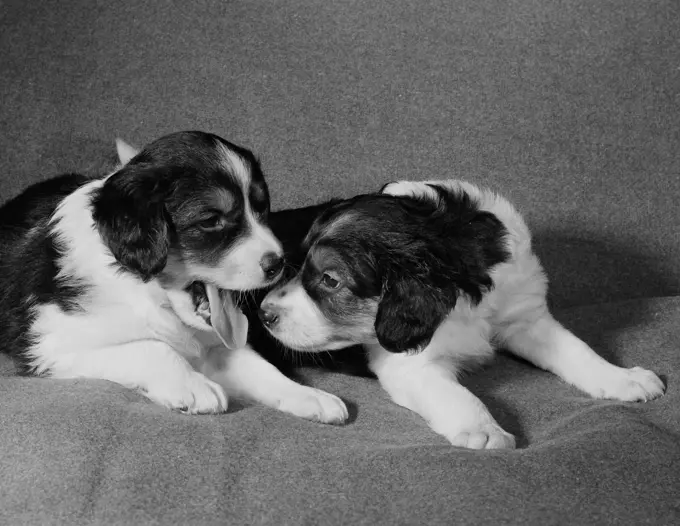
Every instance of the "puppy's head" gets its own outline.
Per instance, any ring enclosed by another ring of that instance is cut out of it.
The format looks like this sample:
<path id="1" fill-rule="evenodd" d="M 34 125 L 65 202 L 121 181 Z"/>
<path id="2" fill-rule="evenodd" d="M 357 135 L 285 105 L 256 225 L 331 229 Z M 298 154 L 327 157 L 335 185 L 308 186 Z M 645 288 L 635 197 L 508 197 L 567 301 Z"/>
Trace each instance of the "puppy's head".
<path id="1" fill-rule="evenodd" d="M 308 351 L 337 349 L 354 344 L 378 343 L 391 352 L 418 351 L 428 344 L 437 328 L 454 307 L 461 296 L 466 296 L 473 303 L 479 302 L 485 290 L 491 287 L 490 267 L 506 258 L 503 226 L 494 215 L 481 211 L 466 195 L 455 195 L 436 187 L 436 200 L 382 195 L 361 196 L 336 205 L 317 219 L 305 241 L 309 251 L 300 272 L 291 282 L 270 292 L 262 303 L 261 318 L 272 335 L 291 348 Z"/>
<path id="2" fill-rule="evenodd" d="M 249 290 L 269 285 L 277 280 L 283 265 L 281 246 L 266 224 L 270 206 L 268 189 L 258 163 L 251 152 L 211 134 L 200 132 L 179 132 L 159 139 L 137 153 L 119 140 L 117 145 L 122 167 L 106 179 L 102 187 L 92 198 L 93 216 L 100 234 L 116 259 L 124 268 L 139 275 L 145 281 L 158 276 L 167 286 L 182 288 L 196 280 L 212 283 L 221 288 L 233 290 Z"/>

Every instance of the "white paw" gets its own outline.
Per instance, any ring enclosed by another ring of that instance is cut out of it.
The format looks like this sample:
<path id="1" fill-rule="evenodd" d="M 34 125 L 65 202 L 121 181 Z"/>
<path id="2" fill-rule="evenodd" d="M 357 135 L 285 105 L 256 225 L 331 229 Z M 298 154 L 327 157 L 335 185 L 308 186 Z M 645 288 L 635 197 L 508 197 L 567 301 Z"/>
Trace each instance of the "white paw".
<path id="1" fill-rule="evenodd" d="M 308 420 L 329 424 L 344 424 L 350 416 L 345 404 L 341 399 L 334 395 L 314 388 L 301 386 L 301 389 L 296 389 L 289 394 L 283 396 L 280 400 L 278 408 L 280 410 Z"/>
<path id="2" fill-rule="evenodd" d="M 459 432 L 449 439 L 452 445 L 465 448 L 474 449 L 515 449 L 516 445 L 514 436 L 506 432 L 499 426 L 495 424 L 487 424 L 478 428 Z"/>
<path id="3" fill-rule="evenodd" d="M 194 371 L 190 371 L 180 379 L 173 380 L 163 379 L 148 386 L 145 395 L 153 401 L 166 407 L 191 414 L 218 413 L 226 411 L 228 404 L 227 398 L 222 387 L 207 378 L 202 374 Z"/>
<path id="4" fill-rule="evenodd" d="M 619 369 L 604 377 L 595 392 L 591 393 L 594 397 L 599 398 L 615 399 L 625 401 L 646 401 L 655 399 L 663 395 L 665 388 L 663 383 L 656 374 L 651 371 L 638 367 L 634 367 L 629 369 Z"/>

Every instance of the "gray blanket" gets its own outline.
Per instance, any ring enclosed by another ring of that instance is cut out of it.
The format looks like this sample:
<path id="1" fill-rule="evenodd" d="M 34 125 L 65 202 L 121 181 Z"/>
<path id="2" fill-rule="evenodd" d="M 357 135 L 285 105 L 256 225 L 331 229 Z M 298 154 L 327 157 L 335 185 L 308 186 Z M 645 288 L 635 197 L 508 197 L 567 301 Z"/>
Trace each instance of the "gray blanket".
<path id="1" fill-rule="evenodd" d="M 320 199 L 374 190 L 391 180 L 460 177 L 500 190 L 519 206 L 535 232 L 537 249 L 551 278 L 551 301 L 557 318 L 613 363 L 651 368 L 669 384 L 666 396 L 645 405 L 592 400 L 547 373 L 504 355 L 464 381 L 488 406 L 501 425 L 518 436 L 520 450 L 476 453 L 451 447 L 414 414 L 391 403 L 374 380 L 308 370 L 301 372 L 309 383 L 342 396 L 351 406 L 352 421 L 344 428 L 318 425 L 258 406 L 239 406 L 220 416 L 187 416 L 166 411 L 135 393 L 105 381 L 29 379 L 14 377 L 11 363 L 0 356 L 0 524 L 635 524 L 680 524 L 680 327 L 680 155 L 680 39 L 680 9 L 675 1 L 512 1 L 370 2 L 299 0 L 278 3 L 217 1 L 124 3 L 77 0 L 70 2 L 8 0 L 0 12 L 0 198 L 7 199 L 31 182 L 65 171 L 100 172 L 112 163 L 113 139 L 117 134 L 138 145 L 178 129 L 204 129 L 254 149 L 262 159 L 275 209 L 310 204 Z"/>

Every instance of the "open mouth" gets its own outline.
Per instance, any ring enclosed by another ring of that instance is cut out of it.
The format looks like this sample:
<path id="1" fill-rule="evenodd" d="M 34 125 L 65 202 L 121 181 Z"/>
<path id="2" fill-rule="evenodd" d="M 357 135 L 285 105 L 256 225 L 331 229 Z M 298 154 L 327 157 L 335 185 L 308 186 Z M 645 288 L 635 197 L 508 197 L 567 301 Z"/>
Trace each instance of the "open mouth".
<path id="1" fill-rule="evenodd" d="M 202 282 L 194 281 L 185 289 L 190 293 L 194 307 L 195 314 L 204 320 L 206 324 L 211 325 L 211 315 L 210 304 L 205 284 Z"/>
<path id="2" fill-rule="evenodd" d="M 237 304 L 233 291 L 219 289 L 213 285 L 195 281 L 190 284 L 185 290 L 191 294 L 195 314 L 217 333 L 224 344 L 229 349 L 242 348 L 247 344 L 248 320 Z"/>

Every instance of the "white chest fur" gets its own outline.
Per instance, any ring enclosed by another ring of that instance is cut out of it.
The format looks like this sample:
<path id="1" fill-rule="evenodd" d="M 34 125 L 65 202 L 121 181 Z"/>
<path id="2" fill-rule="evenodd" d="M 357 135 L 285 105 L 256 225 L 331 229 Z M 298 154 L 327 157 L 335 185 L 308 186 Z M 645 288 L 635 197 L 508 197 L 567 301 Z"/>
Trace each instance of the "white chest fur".
<path id="1" fill-rule="evenodd" d="M 98 179 L 82 187 L 63 201 L 51 221 L 52 229 L 62 253 L 58 263 L 60 269 L 57 279 L 78 284 L 83 292 L 77 299 L 78 309 L 65 311 L 55 303 L 37 305 L 32 309 L 35 318 L 31 328 L 31 335 L 34 343 L 30 351 L 37 374 L 51 370 L 56 375 L 60 369 L 65 368 L 83 352 L 144 340 L 156 340 L 166 343 L 183 355 L 192 356 L 200 354 L 202 346 L 196 336 L 196 330 L 185 325 L 174 311 L 167 293 L 155 279 L 145 284 L 135 276 L 122 272 L 98 233 L 93 221 L 90 206 L 90 196 L 93 190 L 103 183 Z"/>

